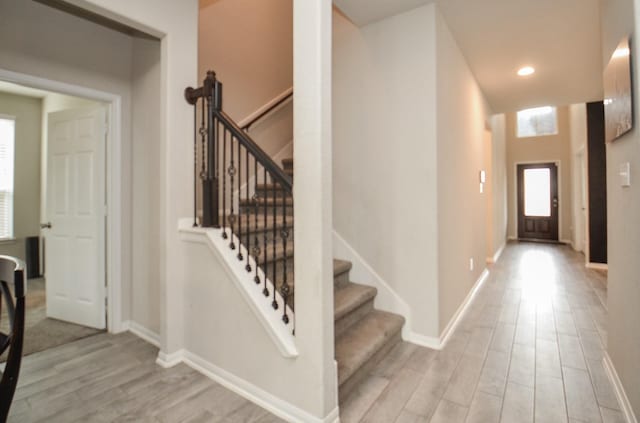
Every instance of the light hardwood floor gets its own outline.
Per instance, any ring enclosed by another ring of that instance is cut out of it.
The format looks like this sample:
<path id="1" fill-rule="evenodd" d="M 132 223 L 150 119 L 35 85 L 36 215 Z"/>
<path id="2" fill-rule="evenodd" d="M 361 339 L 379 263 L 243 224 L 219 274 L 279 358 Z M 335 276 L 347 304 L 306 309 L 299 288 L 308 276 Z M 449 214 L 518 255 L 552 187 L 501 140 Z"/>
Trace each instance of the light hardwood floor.
<path id="1" fill-rule="evenodd" d="M 584 257 L 567 246 L 531 243 L 509 243 L 499 261 L 490 270 L 490 276 L 479 291 L 460 324 L 443 350 L 438 352 L 402 342 L 378 365 L 356 393 L 341 406 L 341 422 L 438 422 L 454 423 L 585 422 L 624 423 L 623 418 L 602 364 L 603 347 L 606 343 L 606 274 L 584 268 Z"/>
<path id="2" fill-rule="evenodd" d="M 80 422 L 254 422 L 266 423 L 283 421 L 183 364 L 165 370 L 155 364 L 157 349 L 131 334 L 118 335 L 101 334 L 25 357 L 14 401 L 8 422 L 59 422 L 63 423 Z"/>
<path id="3" fill-rule="evenodd" d="M 341 408 L 341 421 L 346 422 L 477 422 L 484 423 L 553 422 L 624 422 L 602 365 L 603 346 L 606 342 L 606 275 L 584 268 L 583 257 L 565 246 L 513 242 L 506 249 L 444 349 L 438 352 L 402 342 L 372 370 L 369 377 Z M 10 422 L 70 422 L 77 421 L 100 422 L 132 421 L 140 422 L 271 422 L 279 419 L 183 365 L 165 371 L 154 364 L 157 349 L 129 334 L 115 336 L 104 334 L 26 357 L 10 418 Z"/>

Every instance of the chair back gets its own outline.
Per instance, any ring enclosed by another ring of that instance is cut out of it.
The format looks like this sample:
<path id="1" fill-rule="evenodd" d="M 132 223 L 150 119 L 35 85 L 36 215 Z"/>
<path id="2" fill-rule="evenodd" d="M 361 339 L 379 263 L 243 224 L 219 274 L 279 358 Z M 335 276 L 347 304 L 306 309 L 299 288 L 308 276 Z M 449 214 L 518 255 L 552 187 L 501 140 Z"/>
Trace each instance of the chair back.
<path id="1" fill-rule="evenodd" d="M 20 260 L 12 257 L 0 255 L 0 309 L 5 304 L 9 321 L 9 329 L 7 333 L 0 332 L 0 355 L 8 349 L 8 355 L 4 371 L 0 380 L 0 422 L 6 422 L 17 384 L 22 356 L 25 320 L 25 298 L 26 292 L 25 269 L 24 263 Z"/>

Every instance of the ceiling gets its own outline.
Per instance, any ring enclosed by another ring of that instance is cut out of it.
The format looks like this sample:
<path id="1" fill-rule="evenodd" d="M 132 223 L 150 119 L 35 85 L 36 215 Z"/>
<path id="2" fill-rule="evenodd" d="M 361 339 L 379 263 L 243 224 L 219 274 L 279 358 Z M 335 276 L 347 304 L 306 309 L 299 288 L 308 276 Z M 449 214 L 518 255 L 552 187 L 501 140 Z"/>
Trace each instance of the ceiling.
<path id="1" fill-rule="evenodd" d="M 494 112 L 498 113 L 545 105 L 562 105 L 603 99 L 600 28 L 600 0 L 435 0 L 478 82 Z M 364 25 L 430 2 L 429 0 L 334 0 L 335 4 L 357 25 Z M 536 68 L 536 74 L 525 78 L 517 76 L 516 71 L 525 64 Z"/>

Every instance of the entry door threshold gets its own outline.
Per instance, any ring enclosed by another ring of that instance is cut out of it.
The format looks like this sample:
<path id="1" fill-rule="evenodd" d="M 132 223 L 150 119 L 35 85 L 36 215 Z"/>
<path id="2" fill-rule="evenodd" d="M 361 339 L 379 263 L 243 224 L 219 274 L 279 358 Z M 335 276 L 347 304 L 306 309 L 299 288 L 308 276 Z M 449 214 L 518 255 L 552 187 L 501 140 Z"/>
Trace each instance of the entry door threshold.
<path id="1" fill-rule="evenodd" d="M 555 244 L 566 245 L 567 243 L 557 240 L 542 239 L 532 238 L 518 238 L 517 241 L 520 242 L 527 242 L 544 243 Z"/>

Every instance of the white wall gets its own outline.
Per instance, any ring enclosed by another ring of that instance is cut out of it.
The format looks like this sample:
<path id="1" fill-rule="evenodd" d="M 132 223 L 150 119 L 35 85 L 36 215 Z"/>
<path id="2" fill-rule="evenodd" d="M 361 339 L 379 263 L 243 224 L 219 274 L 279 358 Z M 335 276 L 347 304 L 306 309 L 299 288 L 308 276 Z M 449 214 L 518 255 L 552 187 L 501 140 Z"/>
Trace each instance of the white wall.
<path id="1" fill-rule="evenodd" d="M 586 191 L 584 188 L 588 186 L 586 181 L 588 152 L 587 145 L 587 121 L 586 104 L 582 103 L 580 104 L 574 104 L 569 106 L 570 131 L 571 155 L 572 191 L 572 213 L 573 217 L 572 238 L 572 246 L 577 251 L 585 251 L 585 243 L 587 234 L 586 219 Z"/>
<path id="2" fill-rule="evenodd" d="M 635 107 L 635 128 L 621 138 L 607 145 L 607 177 L 608 253 L 608 342 L 607 351 L 620 379 L 636 415 L 640 416 L 640 334 L 638 328 L 640 324 L 640 285 L 639 281 L 640 269 L 640 231 L 638 227 L 638 216 L 640 216 L 640 185 L 638 177 L 640 173 L 640 130 L 637 125 L 640 120 L 640 108 Z M 602 30 L 603 64 L 607 63 L 620 40 L 630 34 L 637 33 L 640 23 L 640 0 L 608 0 L 603 2 L 602 13 Z M 618 173 L 620 164 L 630 162 L 632 183 L 631 187 L 620 187 Z M 633 69 L 638 70 L 640 53 L 637 35 L 635 35 L 632 44 Z M 640 98 L 640 79 L 637 71 L 634 71 L 633 85 L 636 107 Z"/>
<path id="3" fill-rule="evenodd" d="M 0 92 L 0 115 L 7 115 L 15 117 L 15 151 L 13 229 L 15 241 L 0 241 L 0 255 L 10 255 L 25 260 L 25 237 L 39 235 L 40 211 L 40 123 L 42 111 L 42 99 Z"/>
<path id="4" fill-rule="evenodd" d="M 411 331 L 429 336 L 439 335 L 438 322 L 437 216 L 436 111 L 436 54 L 435 5 L 429 5 L 359 28 L 339 13 L 334 13 L 333 86 L 333 176 L 334 180 L 333 207 L 334 228 L 411 308 Z"/>
<path id="5" fill-rule="evenodd" d="M 460 50 L 440 13 L 436 12 L 435 16 L 437 45 L 436 61 L 437 65 L 437 162 L 438 264 L 439 333 L 443 332 L 485 268 L 486 254 L 486 211 L 487 193 L 480 193 L 479 173 L 484 167 L 484 155 L 490 155 L 492 151 L 485 151 L 484 133 L 490 114 L 486 101 Z M 470 264 L 470 259 L 475 263 L 472 270 Z"/>

